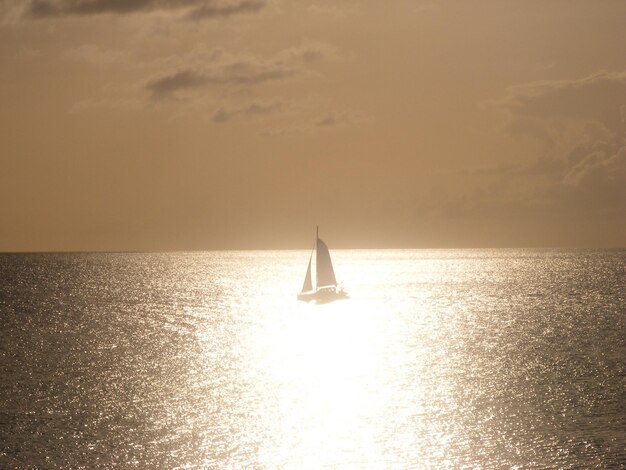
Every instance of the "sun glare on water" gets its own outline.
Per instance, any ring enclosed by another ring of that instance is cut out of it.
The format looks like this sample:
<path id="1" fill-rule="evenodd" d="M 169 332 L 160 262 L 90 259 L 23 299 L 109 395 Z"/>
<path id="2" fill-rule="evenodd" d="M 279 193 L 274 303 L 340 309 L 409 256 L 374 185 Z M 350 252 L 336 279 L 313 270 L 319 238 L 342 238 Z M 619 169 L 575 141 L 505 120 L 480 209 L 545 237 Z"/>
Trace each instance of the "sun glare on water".
<path id="1" fill-rule="evenodd" d="M 376 323 L 382 318 L 371 311 L 356 308 L 356 301 L 347 300 L 324 305 L 303 305 L 282 329 L 275 330 L 276 335 L 271 341 L 275 346 L 268 354 L 270 388 L 277 392 L 279 405 L 277 416 L 273 420 L 285 457 L 300 456 L 301 463 L 309 466 L 346 464 L 346 459 L 372 463 L 380 460 L 383 456 L 377 455 L 376 435 L 369 421 L 380 421 L 378 415 L 383 413 L 387 398 L 382 393 L 372 393 L 383 375 L 385 366 L 381 352 L 381 325 Z"/>

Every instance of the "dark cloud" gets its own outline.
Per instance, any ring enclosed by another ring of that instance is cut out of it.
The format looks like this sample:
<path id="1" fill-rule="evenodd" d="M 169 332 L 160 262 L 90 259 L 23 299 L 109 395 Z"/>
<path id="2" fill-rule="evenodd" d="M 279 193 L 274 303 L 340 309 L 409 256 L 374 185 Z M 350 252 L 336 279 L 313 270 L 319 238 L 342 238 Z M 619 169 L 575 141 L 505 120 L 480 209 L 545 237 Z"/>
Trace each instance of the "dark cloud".
<path id="1" fill-rule="evenodd" d="M 240 13 L 249 12 L 254 12 L 259 11 L 265 7 L 266 3 L 264 0 L 242 0 L 232 4 L 222 5 L 217 5 L 212 2 L 205 2 L 205 4 L 193 10 L 189 13 L 188 17 L 192 19 L 200 19 L 218 17 L 224 17 Z"/>
<path id="2" fill-rule="evenodd" d="M 228 109 L 224 107 L 220 107 L 212 116 L 212 120 L 217 123 L 224 123 L 236 117 L 244 117 L 249 119 L 274 113 L 280 110 L 282 107 L 279 102 L 267 103 L 257 103 L 255 102 L 243 107 Z"/>
<path id="3" fill-rule="evenodd" d="M 29 10 L 30 15 L 37 18 L 72 15 L 119 14 L 165 10 L 169 10 L 187 12 L 187 17 L 195 19 L 230 16 L 238 13 L 260 11 L 266 4 L 265 0 L 234 0 L 230 1 L 208 0 L 31 0 Z"/>
<path id="4" fill-rule="evenodd" d="M 327 115 L 315 121 L 315 125 L 319 127 L 331 127 L 336 125 L 337 121 L 335 117 L 332 113 L 328 113 Z"/>
<path id="5" fill-rule="evenodd" d="M 171 97 L 176 91 L 183 89 L 191 89 L 200 87 L 208 83 L 208 78 L 202 74 L 192 70 L 182 70 L 172 74 L 153 80 L 146 85 L 146 89 L 150 91 L 154 99 L 159 99 Z"/>
<path id="6" fill-rule="evenodd" d="M 153 98 L 159 99 L 173 97 L 177 91 L 193 89 L 212 84 L 221 84 L 252 85 L 267 81 L 283 79 L 295 74 L 296 70 L 288 66 L 281 64 L 264 63 L 251 60 L 239 60 L 234 62 L 218 65 L 206 70 L 199 70 L 185 69 L 152 80 L 146 85 L 146 89 L 152 93 Z"/>
<path id="7" fill-rule="evenodd" d="M 308 43 L 300 46 L 287 49 L 280 53 L 280 59 L 291 62 L 298 62 L 304 64 L 309 64 L 324 59 L 342 60 L 341 54 L 333 47 L 322 43 Z"/>
<path id="8" fill-rule="evenodd" d="M 225 108 L 221 107 L 213 114 L 212 120 L 217 123 L 223 123 L 228 121 L 232 118 L 233 114 L 232 112 L 228 112 Z"/>

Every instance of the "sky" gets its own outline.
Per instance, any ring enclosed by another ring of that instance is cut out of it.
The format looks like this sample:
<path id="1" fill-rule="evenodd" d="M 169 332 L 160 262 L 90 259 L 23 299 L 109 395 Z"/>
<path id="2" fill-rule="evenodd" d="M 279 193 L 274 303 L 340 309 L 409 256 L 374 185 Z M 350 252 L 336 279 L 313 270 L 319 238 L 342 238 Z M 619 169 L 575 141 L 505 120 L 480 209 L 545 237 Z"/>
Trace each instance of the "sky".
<path id="1" fill-rule="evenodd" d="M 626 247 L 626 2 L 621 0 L 479 0 L 473 1 L 375 0 L 0 0 L 0 251 L 103 251 L 310 248 L 316 225 L 331 248 Z"/>

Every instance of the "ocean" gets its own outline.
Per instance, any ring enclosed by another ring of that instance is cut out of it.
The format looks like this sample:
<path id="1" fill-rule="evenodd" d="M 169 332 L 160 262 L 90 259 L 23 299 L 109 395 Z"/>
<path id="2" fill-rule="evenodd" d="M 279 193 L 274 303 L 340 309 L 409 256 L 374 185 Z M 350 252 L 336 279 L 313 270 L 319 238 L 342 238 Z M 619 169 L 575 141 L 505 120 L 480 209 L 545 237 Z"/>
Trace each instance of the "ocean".
<path id="1" fill-rule="evenodd" d="M 626 250 L 331 250 L 335 271 L 351 298 L 321 305 L 297 302 L 309 256 L 309 251 L 251 251 L 166 253 L 0 254 L 0 468 L 209 468 L 375 469 L 390 468 L 626 468 Z"/>

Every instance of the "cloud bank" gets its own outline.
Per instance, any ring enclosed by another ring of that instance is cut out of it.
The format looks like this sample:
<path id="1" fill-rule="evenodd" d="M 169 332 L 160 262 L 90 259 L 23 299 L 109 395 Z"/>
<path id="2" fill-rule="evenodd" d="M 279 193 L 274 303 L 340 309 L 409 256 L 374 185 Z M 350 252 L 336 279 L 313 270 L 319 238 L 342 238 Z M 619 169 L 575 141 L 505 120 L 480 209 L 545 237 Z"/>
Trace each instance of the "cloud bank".
<path id="1" fill-rule="evenodd" d="M 508 96 L 498 103 L 518 118 L 555 119 L 573 119 L 595 121 L 600 123 L 613 132 L 623 132 L 626 115 L 626 72 L 614 73 L 603 71 L 588 77 L 574 80 L 562 80 L 531 82 L 509 88 Z"/>
<path id="2" fill-rule="evenodd" d="M 453 217 L 541 215 L 553 217 L 563 216 L 577 218 L 583 214 L 587 217 L 612 218 L 626 217 L 626 72 L 607 72 L 603 71 L 581 79 L 532 82 L 509 88 L 507 96 L 496 104 L 509 114 L 510 120 L 505 129 L 516 138 L 531 138 L 543 143 L 539 152 L 522 162 L 516 162 L 465 172 L 474 182 L 466 193 L 431 208 L 432 213 Z"/>

